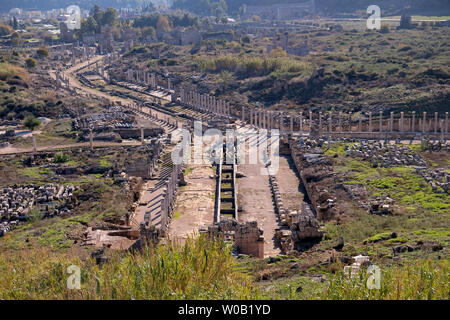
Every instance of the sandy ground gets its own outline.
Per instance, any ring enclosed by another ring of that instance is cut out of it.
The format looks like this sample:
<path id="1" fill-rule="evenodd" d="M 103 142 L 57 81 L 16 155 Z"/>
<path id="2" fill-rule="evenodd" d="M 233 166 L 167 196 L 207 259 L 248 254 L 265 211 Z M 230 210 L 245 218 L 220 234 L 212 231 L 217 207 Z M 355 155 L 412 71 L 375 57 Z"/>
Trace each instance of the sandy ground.
<path id="1" fill-rule="evenodd" d="M 238 179 L 237 188 L 238 186 L 238 206 L 242 206 L 243 211 L 239 213 L 239 222 L 257 221 L 259 226 L 264 232 L 264 257 L 275 256 L 281 253 L 280 249 L 275 244 L 275 230 L 279 227 L 277 214 L 276 216 L 268 175 L 261 174 L 261 170 L 267 173 L 267 169 L 261 164 L 248 164 L 248 146 L 246 149 L 246 164 L 242 164 L 238 166 L 238 171 L 243 173 L 246 176 Z M 250 139 L 249 143 L 256 143 L 256 139 Z"/>
<path id="2" fill-rule="evenodd" d="M 64 144 L 53 146 L 47 146 L 37 147 L 37 151 L 46 151 L 63 149 L 76 148 L 87 148 L 90 146 L 90 142 L 79 142 L 81 143 Z M 97 147 L 103 147 L 126 146 L 132 146 L 139 145 L 142 143 L 135 141 L 125 141 L 121 143 L 108 142 L 94 141 L 93 144 L 94 148 Z M 29 153 L 33 151 L 33 147 L 23 148 L 19 148 L 11 146 L 7 146 L 9 147 L 0 148 L 0 155 L 14 154 L 25 153 Z"/>
<path id="3" fill-rule="evenodd" d="M 185 178 L 187 185 L 179 188 L 176 202 L 175 213 L 169 228 L 169 236 L 173 238 L 177 238 L 183 242 L 187 237 L 196 233 L 202 228 L 206 228 L 214 222 L 214 210 L 216 179 L 210 177 L 215 175 L 215 169 L 210 163 L 206 162 L 199 164 L 194 164 L 194 152 L 191 152 L 191 162 L 187 168 Z M 206 157 L 206 151 L 211 147 L 211 143 L 205 140 L 203 147 L 203 156 Z"/>
<path id="4" fill-rule="evenodd" d="M 184 240 L 190 235 L 197 233 L 199 229 L 206 228 L 214 222 L 214 206 L 215 180 L 209 177 L 214 173 L 210 165 L 193 165 L 189 167 L 190 171 L 185 178 L 187 185 L 179 189 L 176 204 L 174 217 L 170 225 L 169 234 L 171 238 L 177 238 Z"/>
<path id="5" fill-rule="evenodd" d="M 279 165 L 279 169 L 277 174 L 275 175 L 276 177 L 285 207 L 291 210 L 301 210 L 304 199 L 306 192 L 300 185 L 300 180 L 296 173 L 296 169 L 291 156 L 280 155 Z"/>

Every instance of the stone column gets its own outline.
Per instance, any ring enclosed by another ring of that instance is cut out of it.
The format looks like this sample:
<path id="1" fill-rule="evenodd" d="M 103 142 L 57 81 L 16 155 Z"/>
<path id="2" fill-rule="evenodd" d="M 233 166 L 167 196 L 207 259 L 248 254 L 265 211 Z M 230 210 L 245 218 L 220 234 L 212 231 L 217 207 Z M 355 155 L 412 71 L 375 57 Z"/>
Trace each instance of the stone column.
<path id="1" fill-rule="evenodd" d="M 274 129 L 274 122 L 275 124 L 274 117 L 274 112 L 270 111 L 269 114 L 270 112 L 270 128 L 271 130 Z"/>
<path id="2" fill-rule="evenodd" d="M 369 132 L 371 133 L 373 132 L 372 123 L 372 112 L 369 112 Z"/>
<path id="3" fill-rule="evenodd" d="M 141 140 L 141 144 L 143 145 L 145 144 L 144 137 L 144 129 L 142 125 L 140 127 Z"/>
<path id="4" fill-rule="evenodd" d="M 34 134 L 32 134 L 33 148 L 33 152 L 34 154 L 38 151 L 37 150 L 36 135 Z"/>
<path id="5" fill-rule="evenodd" d="M 342 113 L 343 112 L 339 111 L 338 118 L 338 128 L 340 129 L 338 129 L 341 134 L 342 132 Z"/>
<path id="6" fill-rule="evenodd" d="M 359 118 L 359 127 L 358 131 L 360 132 L 364 131 L 362 129 L 362 116 L 360 113 Z"/>
<path id="7" fill-rule="evenodd" d="M 329 115 L 329 126 L 328 133 L 331 134 L 332 132 L 332 113 L 330 110 Z"/>
<path id="8" fill-rule="evenodd" d="M 243 104 L 242 109 L 242 111 L 241 118 L 244 123 L 245 121 L 245 107 Z"/>
<path id="9" fill-rule="evenodd" d="M 322 132 L 322 112 L 319 112 L 319 134 Z"/>
<path id="10" fill-rule="evenodd" d="M 400 120 L 399 131 L 404 132 L 404 112 L 402 111 L 400 115 L 401 115 L 400 118 Z"/>
<path id="11" fill-rule="evenodd" d="M 383 130 L 383 125 L 382 127 L 383 121 L 383 113 L 381 110 L 379 113 L 379 132 L 381 133 Z"/>
<path id="12" fill-rule="evenodd" d="M 290 133 L 293 134 L 294 130 L 294 125 L 293 120 L 294 120 L 292 115 L 290 115 Z"/>
<path id="13" fill-rule="evenodd" d="M 312 118 L 312 111 L 309 111 L 309 122 L 310 128 L 308 129 L 310 129 L 309 131 L 311 134 L 312 130 L 312 125 L 313 127 Z"/>
<path id="14" fill-rule="evenodd" d="M 412 121 L 411 128 L 411 132 L 415 132 L 415 111 L 413 111 L 412 114 Z"/>
<path id="15" fill-rule="evenodd" d="M 300 127 L 300 131 L 302 134 L 303 130 L 303 117 L 301 112 L 299 117 Z"/>
<path id="16" fill-rule="evenodd" d="M 435 116 L 434 119 L 434 133 L 437 133 L 438 125 L 438 112 L 435 112 L 434 115 Z"/>
<path id="17" fill-rule="evenodd" d="M 263 111 L 263 127 L 264 129 L 268 129 L 267 116 L 267 112 L 265 111 Z"/>
<path id="18" fill-rule="evenodd" d="M 93 131 L 91 127 L 90 132 L 90 149 L 93 150 Z"/>
<path id="19" fill-rule="evenodd" d="M 259 128 L 261 128 L 262 130 L 263 126 L 263 111 L 261 110 L 259 110 Z"/>
<path id="20" fill-rule="evenodd" d="M 394 116 L 394 113 L 392 112 L 390 112 L 390 132 L 393 132 Z"/>
<path id="21" fill-rule="evenodd" d="M 448 118 L 449 112 L 446 112 L 445 115 L 445 132 L 448 133 L 449 131 L 448 132 L 448 127 L 449 123 L 447 122 L 449 122 Z"/>
<path id="22" fill-rule="evenodd" d="M 278 115 L 280 116 L 279 119 L 279 130 L 280 134 L 282 133 L 283 129 L 283 114 L 281 113 Z"/>
<path id="23" fill-rule="evenodd" d="M 426 127 L 426 118 L 427 112 L 423 112 L 423 116 L 422 127 L 422 132 L 425 133 Z"/>

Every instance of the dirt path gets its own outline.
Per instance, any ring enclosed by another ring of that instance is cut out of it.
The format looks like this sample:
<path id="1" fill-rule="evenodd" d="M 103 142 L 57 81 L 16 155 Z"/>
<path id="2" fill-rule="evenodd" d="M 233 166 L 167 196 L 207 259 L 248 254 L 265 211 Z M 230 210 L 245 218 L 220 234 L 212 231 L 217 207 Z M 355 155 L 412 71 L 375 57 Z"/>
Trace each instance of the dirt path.
<path id="1" fill-rule="evenodd" d="M 285 207 L 291 210 L 301 210 L 302 206 L 305 196 L 305 192 L 300 183 L 299 177 L 297 176 L 296 169 L 291 156 L 280 155 L 279 160 L 279 169 L 276 175 L 275 174 L 277 180 L 280 191 Z"/>
<path id="2" fill-rule="evenodd" d="M 264 232 L 264 257 L 275 256 L 281 253 L 280 249 L 275 244 L 275 229 L 279 228 L 278 218 L 275 212 L 269 181 L 268 175 L 262 175 L 260 170 L 267 170 L 264 165 L 259 164 L 242 164 L 238 166 L 238 171 L 243 173 L 246 176 L 238 179 L 238 205 L 242 207 L 243 211 L 239 213 L 239 222 L 257 221 L 259 226 Z M 255 144 L 257 140 L 251 138 L 248 143 Z M 248 148 L 246 148 L 246 157 L 248 160 Z"/>
<path id="3" fill-rule="evenodd" d="M 179 188 L 178 193 L 174 216 L 169 227 L 169 235 L 173 238 L 177 238 L 183 242 L 187 237 L 197 233 L 199 229 L 206 228 L 214 222 L 215 187 L 216 183 L 215 178 L 210 177 L 215 174 L 214 168 L 210 163 L 194 164 L 194 151 L 191 154 L 191 161 L 186 170 L 185 178 L 187 185 Z M 204 156 L 206 156 L 206 152 L 211 146 L 210 142 L 205 142 L 203 146 Z"/>
<path id="4" fill-rule="evenodd" d="M 98 61 L 102 59 L 100 55 L 82 63 L 76 65 L 66 70 L 63 70 L 62 73 L 69 78 L 69 82 L 70 86 L 82 91 L 81 94 L 86 95 L 93 95 L 113 101 L 120 101 L 121 104 L 125 106 L 129 106 L 133 103 L 131 100 L 111 95 L 107 93 L 100 91 L 96 89 L 85 86 L 76 79 L 75 72 L 79 69 L 86 66 L 90 63 Z M 163 119 L 170 118 L 173 123 L 176 119 L 169 115 L 160 112 L 152 108 L 152 114 L 158 116 L 158 118 Z M 54 71 L 50 71 L 50 76 L 54 79 L 56 79 Z M 144 112 L 148 113 L 148 108 L 144 108 Z M 179 118 L 179 128 L 182 124 Z M 153 92 L 155 95 L 159 92 Z M 162 93 L 159 94 L 163 95 Z"/>
<path id="5" fill-rule="evenodd" d="M 47 146 L 37 147 L 37 151 L 47 151 L 63 149 L 78 148 L 89 148 L 90 144 L 89 142 L 81 142 L 79 143 L 65 144 L 53 146 Z M 130 146 L 136 146 L 142 144 L 136 141 L 117 143 L 111 142 L 93 141 L 93 148 L 100 147 L 107 147 Z M 33 152 L 33 147 L 28 148 L 6 147 L 4 148 L 0 148 L 0 155 L 17 154 L 25 153 L 29 153 Z"/>
<path id="6" fill-rule="evenodd" d="M 190 235 L 197 233 L 199 229 L 206 228 L 214 222 L 214 206 L 215 180 L 208 177 L 214 173 L 210 165 L 194 165 L 189 167 L 191 171 L 185 177 L 187 184 L 185 187 L 181 187 L 178 192 L 177 200 L 174 217 L 170 225 L 169 234 L 172 238 L 178 238 L 183 241 Z"/>

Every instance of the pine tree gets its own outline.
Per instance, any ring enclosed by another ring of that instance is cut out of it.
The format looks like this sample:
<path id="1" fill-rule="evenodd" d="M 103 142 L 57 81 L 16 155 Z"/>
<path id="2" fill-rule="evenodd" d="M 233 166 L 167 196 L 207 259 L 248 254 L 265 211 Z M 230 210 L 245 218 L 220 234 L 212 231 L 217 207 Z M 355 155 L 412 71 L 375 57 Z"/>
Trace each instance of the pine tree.
<path id="1" fill-rule="evenodd" d="M 18 22 L 15 16 L 13 18 L 13 28 L 14 30 L 18 30 L 18 26 L 19 28 L 18 23 Z"/>

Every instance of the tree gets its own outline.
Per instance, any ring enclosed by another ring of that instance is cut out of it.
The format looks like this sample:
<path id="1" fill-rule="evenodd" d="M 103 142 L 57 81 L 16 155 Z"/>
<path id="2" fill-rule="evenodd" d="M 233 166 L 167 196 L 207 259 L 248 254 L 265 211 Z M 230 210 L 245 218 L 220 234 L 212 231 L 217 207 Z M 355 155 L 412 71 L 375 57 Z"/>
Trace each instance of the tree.
<path id="1" fill-rule="evenodd" d="M 54 159 L 54 163 L 65 163 L 69 161 L 70 159 L 68 154 L 61 153 L 57 153 Z"/>
<path id="2" fill-rule="evenodd" d="M 97 5 L 95 5 L 92 10 L 91 13 L 91 15 L 93 18 L 97 23 L 98 24 L 100 24 L 101 20 L 102 20 L 103 12 L 99 6 Z"/>
<path id="3" fill-rule="evenodd" d="M 107 8 L 105 12 L 103 12 L 100 25 L 105 26 L 105 25 L 114 26 L 117 24 L 118 18 L 118 12 L 113 8 Z"/>
<path id="4" fill-rule="evenodd" d="M 12 34 L 14 31 L 10 26 L 6 25 L 0 24 L 0 36 L 6 36 Z"/>
<path id="5" fill-rule="evenodd" d="M 39 58 L 42 59 L 48 57 L 49 54 L 48 49 L 49 48 L 44 47 L 40 47 L 42 48 L 39 48 L 36 52 Z"/>
<path id="6" fill-rule="evenodd" d="M 164 31 L 170 31 L 170 26 L 169 21 L 167 17 L 163 15 L 159 15 L 157 25 L 157 30 Z"/>
<path id="7" fill-rule="evenodd" d="M 380 30 L 381 33 L 386 34 L 390 32 L 390 29 L 388 25 L 382 25 L 381 29 Z"/>
<path id="8" fill-rule="evenodd" d="M 246 35 L 241 38 L 241 42 L 244 43 L 249 44 L 251 41 L 250 37 L 247 35 Z"/>
<path id="9" fill-rule="evenodd" d="M 142 28 L 142 36 L 145 38 L 149 36 L 151 37 L 155 37 L 156 36 L 156 32 L 154 28 L 150 26 L 151 27 L 148 27 Z"/>
<path id="10" fill-rule="evenodd" d="M 31 69 L 31 68 L 35 68 L 37 65 L 37 64 L 36 60 L 32 58 L 28 58 L 25 62 L 26 62 L 26 66 Z"/>
<path id="11" fill-rule="evenodd" d="M 16 33 L 16 32 L 12 34 L 11 39 L 11 44 L 15 46 L 18 46 L 22 44 L 23 42 L 23 41 L 18 33 Z"/>
<path id="12" fill-rule="evenodd" d="M 278 47 L 276 48 L 275 48 L 271 51 L 269 55 L 271 56 L 269 57 L 286 57 L 287 55 L 286 51 L 281 48 L 282 47 Z"/>
<path id="13" fill-rule="evenodd" d="M 38 120 L 32 115 L 28 115 L 24 120 L 23 125 L 30 130 L 33 131 L 38 127 L 40 126 L 41 122 Z"/>
<path id="14" fill-rule="evenodd" d="M 93 16 L 91 16 L 81 22 L 81 34 L 86 33 L 95 33 L 99 31 L 99 26 L 97 22 Z"/>

